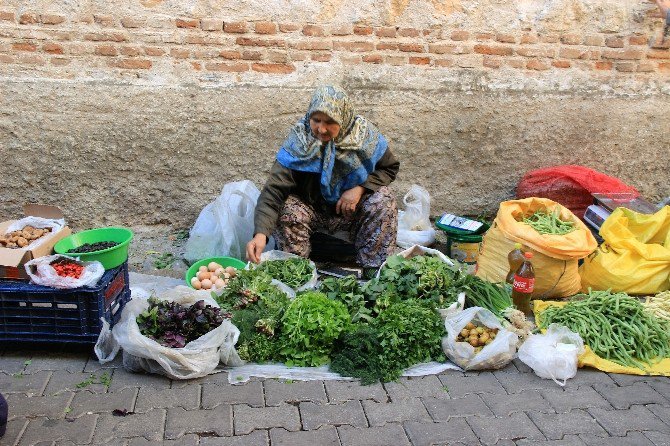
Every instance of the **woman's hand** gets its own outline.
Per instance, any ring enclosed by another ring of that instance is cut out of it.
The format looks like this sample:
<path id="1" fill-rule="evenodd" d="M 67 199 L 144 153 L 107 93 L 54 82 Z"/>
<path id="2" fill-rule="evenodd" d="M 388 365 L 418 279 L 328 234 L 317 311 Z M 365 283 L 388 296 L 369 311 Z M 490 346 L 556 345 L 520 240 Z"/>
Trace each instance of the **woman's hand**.
<path id="1" fill-rule="evenodd" d="M 670 9 L 670 0 L 655 0 L 658 7 L 661 13 L 663 19 L 664 18 L 665 19 Z"/>
<path id="2" fill-rule="evenodd" d="M 336 205 L 336 213 L 344 216 L 349 218 L 354 215 L 357 206 L 365 190 L 362 186 L 356 186 L 352 188 L 345 191 L 341 196 Z"/>
<path id="3" fill-rule="evenodd" d="M 264 234 L 258 233 L 253 238 L 246 246 L 247 259 L 257 264 L 260 263 L 260 258 L 261 254 L 267 243 L 267 238 Z"/>

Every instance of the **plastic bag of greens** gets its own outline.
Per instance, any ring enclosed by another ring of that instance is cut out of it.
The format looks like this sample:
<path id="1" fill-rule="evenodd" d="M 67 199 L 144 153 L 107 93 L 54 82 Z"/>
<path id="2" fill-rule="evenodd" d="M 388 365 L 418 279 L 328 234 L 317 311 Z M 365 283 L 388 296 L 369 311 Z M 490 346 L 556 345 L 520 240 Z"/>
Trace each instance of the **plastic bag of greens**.
<path id="1" fill-rule="evenodd" d="M 481 370 L 498 369 L 504 367 L 515 357 L 516 349 L 519 339 L 517 335 L 503 328 L 496 316 L 488 310 L 480 307 L 473 307 L 459 312 L 453 313 L 445 319 L 445 326 L 447 334 L 442 340 L 442 348 L 448 358 L 465 370 Z M 458 341 L 459 337 L 469 324 L 480 328 L 497 329 L 495 337 L 483 347 L 475 347 L 468 342 Z"/>
<path id="2" fill-rule="evenodd" d="M 136 318 L 149 307 L 149 293 L 134 288 L 133 298 L 124 308 L 119 322 L 110 330 L 109 325 L 105 322 L 95 347 L 96 354 L 101 363 L 111 362 L 122 348 L 123 352 L 123 365 L 125 369 L 135 372 L 141 371 L 165 375 L 174 379 L 190 379 L 204 376 L 213 372 L 220 362 L 226 365 L 236 366 L 244 364 L 234 348 L 239 336 L 239 330 L 227 319 L 219 326 L 196 339 L 189 342 L 182 348 L 166 347 L 153 339 L 142 334 Z M 158 296 L 159 299 L 175 302 L 189 307 L 202 299 L 206 305 L 220 307 L 207 291 L 197 291 L 185 286 L 178 286 L 173 289 L 161 292 Z"/>
<path id="3" fill-rule="evenodd" d="M 567 379 L 572 378 L 577 374 L 578 356 L 585 352 L 583 341 L 579 334 L 573 332 L 563 325 L 551 324 L 545 334 L 531 335 L 521 346 L 518 353 L 519 359 L 533 369 L 539 377 L 552 380 L 561 386 L 565 385 Z"/>

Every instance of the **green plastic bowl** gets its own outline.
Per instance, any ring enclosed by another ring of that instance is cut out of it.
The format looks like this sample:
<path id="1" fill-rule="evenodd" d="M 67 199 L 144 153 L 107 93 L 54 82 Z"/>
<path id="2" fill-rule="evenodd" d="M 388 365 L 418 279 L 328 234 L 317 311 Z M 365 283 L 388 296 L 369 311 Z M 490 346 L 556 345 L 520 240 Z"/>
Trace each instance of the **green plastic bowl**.
<path id="1" fill-rule="evenodd" d="M 133 237 L 133 232 L 129 229 L 121 227 L 108 227 L 83 231 L 69 236 L 57 242 L 54 247 L 54 251 L 58 254 L 63 254 L 80 258 L 81 261 L 99 261 L 107 271 L 124 263 L 128 257 L 128 251 L 129 245 Z M 92 244 L 92 243 L 107 241 L 119 243 L 115 247 L 87 253 L 66 252 L 72 249 L 78 247 L 86 243 Z"/>
<path id="2" fill-rule="evenodd" d="M 211 262 L 215 262 L 219 264 L 223 267 L 231 266 L 239 270 L 246 268 L 246 263 L 236 258 L 230 257 L 211 257 L 196 262 L 190 266 L 186 273 L 185 278 L 188 286 L 192 288 L 191 283 L 191 279 L 196 276 L 200 266 L 207 266 Z"/>

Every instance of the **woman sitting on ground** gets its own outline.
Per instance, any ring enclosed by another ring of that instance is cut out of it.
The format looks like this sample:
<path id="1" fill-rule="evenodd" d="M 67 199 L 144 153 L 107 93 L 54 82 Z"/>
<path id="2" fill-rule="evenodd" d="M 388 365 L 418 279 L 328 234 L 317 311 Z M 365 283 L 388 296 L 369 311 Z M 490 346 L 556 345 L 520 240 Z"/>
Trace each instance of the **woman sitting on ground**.
<path id="1" fill-rule="evenodd" d="M 324 86 L 315 90 L 306 114 L 292 129 L 279 151 L 257 203 L 255 214 L 254 238 L 247 244 L 247 259 L 257 263 L 270 235 L 274 235 L 279 249 L 308 258 L 311 249 L 310 236 L 315 231 L 334 233 L 342 229 L 350 233 L 355 245 L 357 262 L 365 268 L 378 268 L 391 253 L 395 245 L 397 228 L 397 207 L 395 196 L 387 186 L 395 179 L 400 164 L 390 151 L 386 140 L 374 125 L 363 117 L 355 114 L 347 95 L 342 89 L 334 86 Z"/>

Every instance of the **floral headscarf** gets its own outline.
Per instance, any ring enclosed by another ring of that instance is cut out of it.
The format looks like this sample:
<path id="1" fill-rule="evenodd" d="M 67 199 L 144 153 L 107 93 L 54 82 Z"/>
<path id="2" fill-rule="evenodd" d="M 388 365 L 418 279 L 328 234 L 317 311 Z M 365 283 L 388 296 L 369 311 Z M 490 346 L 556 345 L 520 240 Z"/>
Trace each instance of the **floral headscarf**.
<path id="1" fill-rule="evenodd" d="M 370 173 L 374 171 L 376 164 L 386 151 L 387 141 L 374 125 L 363 117 L 355 114 L 347 95 L 341 88 L 334 86 L 324 86 L 318 88 L 313 95 L 306 115 L 294 126 L 277 154 L 277 160 L 286 168 L 304 172 L 321 173 L 321 192 L 326 201 L 332 204 L 338 201 L 343 191 L 364 183 Z M 342 126 L 340 132 L 334 140 L 323 143 L 313 136 L 309 122 L 311 115 L 316 112 L 323 112 Z"/>

